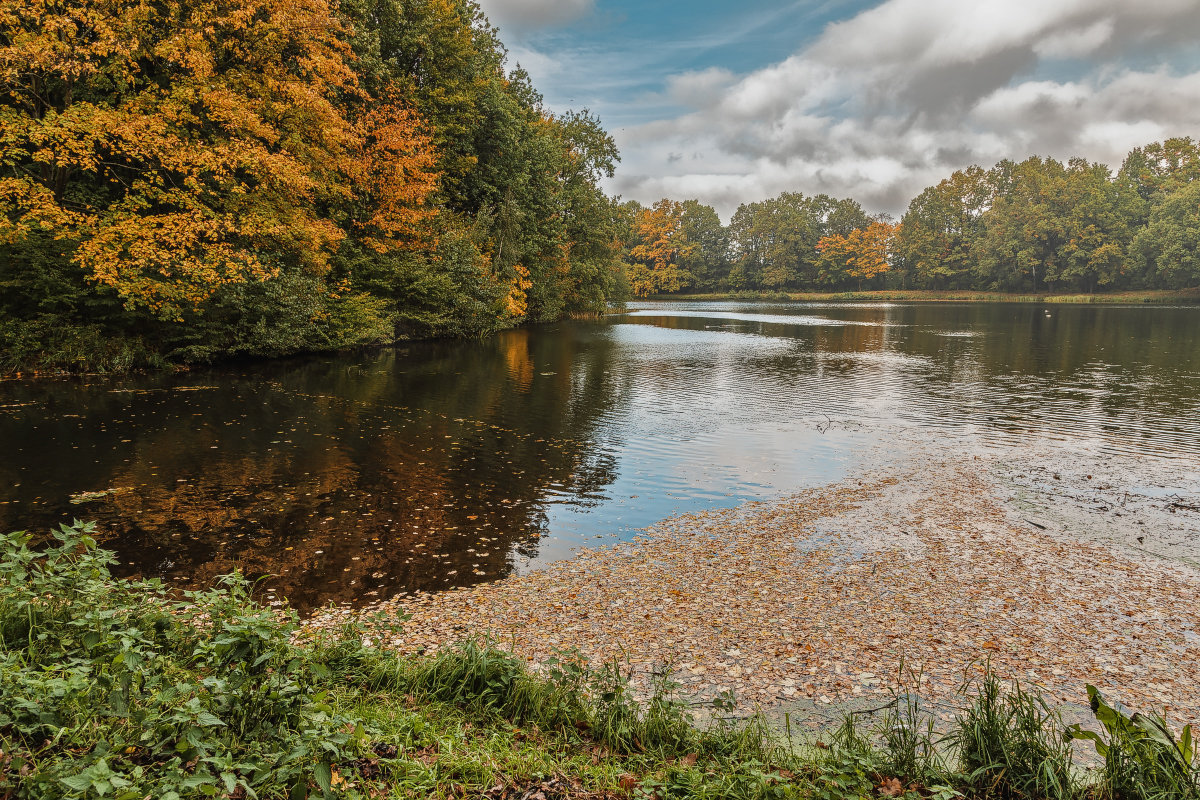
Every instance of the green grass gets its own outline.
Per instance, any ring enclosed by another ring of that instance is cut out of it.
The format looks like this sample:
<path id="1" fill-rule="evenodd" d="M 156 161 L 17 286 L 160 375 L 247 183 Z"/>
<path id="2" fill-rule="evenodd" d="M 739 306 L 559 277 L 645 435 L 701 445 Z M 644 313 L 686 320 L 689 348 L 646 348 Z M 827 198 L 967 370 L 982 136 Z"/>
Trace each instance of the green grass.
<path id="1" fill-rule="evenodd" d="M 1091 294 L 1053 293 L 1010 293 L 958 290 L 891 290 L 824 292 L 746 291 L 726 293 L 712 293 L 659 295 L 646 299 L 663 300 L 763 300 L 817 302 L 960 302 L 1066 304 L 1148 304 L 1167 305 L 1200 303 L 1200 288 L 1180 290 L 1103 292 Z"/>
<path id="2" fill-rule="evenodd" d="M 658 676 L 645 697 L 636 695 L 619 660 L 595 667 L 568 653 L 535 675 L 518 658 L 484 642 L 467 641 L 423 657 L 403 657 L 369 646 L 364 626 L 314 632 L 302 629 L 294 615 L 279 614 L 254 604 L 245 581 L 233 575 L 212 590 L 175 597 L 154 581 L 115 581 L 107 571 L 113 556 L 96 547 L 87 524 L 64 527 L 37 548 L 26 534 L 0 535 L 0 800 L 35 798 L 279 798 L 484 797 L 496 800 L 553 800 L 557 798 L 802 798 L 903 797 L 912 800 L 992 799 L 1199 800 L 1200 780 L 1190 729 L 1178 740 L 1158 718 L 1124 714 L 1091 690 L 1101 734 L 1065 728 L 1037 696 L 1002 684 L 988 670 L 979 685 L 963 689 L 966 709 L 947 733 L 938 733 L 914 694 L 902 694 L 877 723 L 865 728 L 852 717 L 821 741 L 772 731 L 760 716 L 731 718 L 727 704 L 714 705 L 706 725 L 696 724 L 666 672 Z M 1071 765 L 1067 737 L 1090 741 L 1105 760 L 1104 769 L 1089 773 Z"/>

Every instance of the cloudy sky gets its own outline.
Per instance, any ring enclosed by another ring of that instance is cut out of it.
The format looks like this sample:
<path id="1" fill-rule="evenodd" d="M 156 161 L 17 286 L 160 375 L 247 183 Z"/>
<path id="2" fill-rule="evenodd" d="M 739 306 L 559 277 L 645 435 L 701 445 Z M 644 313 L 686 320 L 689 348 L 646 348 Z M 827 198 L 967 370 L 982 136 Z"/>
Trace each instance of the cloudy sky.
<path id="1" fill-rule="evenodd" d="M 526 67 L 552 110 L 591 108 L 620 145 L 623 159 L 610 190 L 639 201 L 700 198 L 728 217 L 738 205 L 790 191 L 855 197 L 871 211 L 902 212 L 913 195 L 960 167 L 1037 154 L 1063 159 L 1077 154 L 1116 167 L 1130 147 L 1173 136 L 1200 136 L 1200 0 L 800 0 L 480 0 L 510 50 L 510 63 Z"/>

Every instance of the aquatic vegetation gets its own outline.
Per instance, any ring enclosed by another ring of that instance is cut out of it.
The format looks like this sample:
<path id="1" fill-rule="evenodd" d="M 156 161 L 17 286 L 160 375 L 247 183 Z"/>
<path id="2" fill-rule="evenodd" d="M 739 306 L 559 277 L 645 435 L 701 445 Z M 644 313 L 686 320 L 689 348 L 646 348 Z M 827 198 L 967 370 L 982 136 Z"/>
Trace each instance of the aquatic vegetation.
<path id="1" fill-rule="evenodd" d="M 1104 729 L 1104 735 L 1073 724 L 1066 734 L 1067 738 L 1092 742 L 1104 762 L 1103 775 L 1110 796 L 1124 800 L 1156 800 L 1160 798 L 1186 798 L 1200 796 L 1200 759 L 1190 724 L 1183 726 L 1178 740 L 1162 716 L 1140 713 L 1129 714 L 1117 704 L 1109 704 L 1095 686 L 1087 685 L 1087 692 L 1093 713 Z"/>

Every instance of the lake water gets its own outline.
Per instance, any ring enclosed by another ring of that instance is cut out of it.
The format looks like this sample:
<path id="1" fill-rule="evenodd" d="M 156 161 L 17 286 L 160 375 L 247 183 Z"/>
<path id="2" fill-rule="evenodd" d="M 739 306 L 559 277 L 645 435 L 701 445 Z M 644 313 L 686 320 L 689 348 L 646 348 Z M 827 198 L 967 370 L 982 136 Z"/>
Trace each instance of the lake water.
<path id="1" fill-rule="evenodd" d="M 41 529 L 74 518 L 97 520 L 103 544 L 118 553 L 123 574 L 155 576 L 182 587 L 198 587 L 235 568 L 265 580 L 263 594 L 308 609 L 330 602 L 361 604 L 413 589 L 435 590 L 487 581 L 569 556 L 574 548 L 631 537 L 641 527 L 677 512 L 725 506 L 843 479 L 901 442 L 923 439 L 949 449 L 1046 447 L 1095 459 L 1138 459 L 1163 475 L 1160 492 L 1200 472 L 1200 307 L 665 302 L 632 304 L 625 314 L 511 331 L 487 341 L 419 343 L 375 353 L 251 364 L 171 375 L 0 382 L 0 529 Z"/>

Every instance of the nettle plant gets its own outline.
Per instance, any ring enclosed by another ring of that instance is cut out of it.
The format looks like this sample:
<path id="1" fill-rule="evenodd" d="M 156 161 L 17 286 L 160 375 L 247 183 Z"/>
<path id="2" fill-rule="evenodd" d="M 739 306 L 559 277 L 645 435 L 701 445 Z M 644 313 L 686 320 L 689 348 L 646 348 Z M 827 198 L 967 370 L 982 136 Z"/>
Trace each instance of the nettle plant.
<path id="1" fill-rule="evenodd" d="M 354 758 L 366 740 L 363 728 L 335 715 L 318 685 L 323 670 L 290 643 L 298 620 L 257 606 L 250 599 L 248 582 L 236 575 L 224 578 L 216 588 L 172 597 L 158 580 L 115 581 L 108 570 L 114 557 L 96 546 L 92 524 L 74 523 L 55 532 L 49 546 L 31 547 L 31 537 L 23 532 L 0 535 L 0 782 L 0 794 L 17 798 L 114 797 L 123 800 L 136 798 L 235 797 L 330 795 L 331 764 Z"/>

